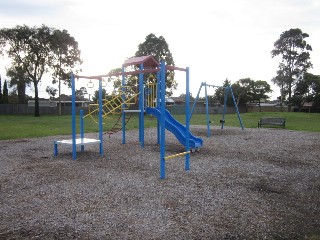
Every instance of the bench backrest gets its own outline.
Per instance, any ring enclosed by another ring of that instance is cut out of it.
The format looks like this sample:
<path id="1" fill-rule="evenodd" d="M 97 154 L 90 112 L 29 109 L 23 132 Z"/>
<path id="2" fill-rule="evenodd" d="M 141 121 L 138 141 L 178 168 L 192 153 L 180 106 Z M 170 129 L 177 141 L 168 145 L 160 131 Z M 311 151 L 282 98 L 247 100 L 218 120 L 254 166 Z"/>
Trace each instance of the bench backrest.
<path id="1" fill-rule="evenodd" d="M 260 123 L 283 123 L 285 120 L 285 118 L 275 117 L 271 117 L 273 118 L 262 118 L 260 119 Z"/>

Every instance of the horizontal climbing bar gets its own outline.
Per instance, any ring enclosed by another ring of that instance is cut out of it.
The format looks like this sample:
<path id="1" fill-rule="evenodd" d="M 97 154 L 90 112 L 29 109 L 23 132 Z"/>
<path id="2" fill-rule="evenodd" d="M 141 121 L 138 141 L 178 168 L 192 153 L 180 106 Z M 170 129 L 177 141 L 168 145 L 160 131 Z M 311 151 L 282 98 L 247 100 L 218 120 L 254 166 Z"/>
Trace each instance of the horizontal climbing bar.
<path id="1" fill-rule="evenodd" d="M 125 113 L 136 113 L 141 112 L 141 110 L 124 110 Z"/>
<path id="2" fill-rule="evenodd" d="M 189 152 L 191 151 L 187 151 L 185 152 L 184 152 L 172 155 L 165 157 L 163 158 L 166 160 L 181 156 L 183 156 L 191 153 Z"/>

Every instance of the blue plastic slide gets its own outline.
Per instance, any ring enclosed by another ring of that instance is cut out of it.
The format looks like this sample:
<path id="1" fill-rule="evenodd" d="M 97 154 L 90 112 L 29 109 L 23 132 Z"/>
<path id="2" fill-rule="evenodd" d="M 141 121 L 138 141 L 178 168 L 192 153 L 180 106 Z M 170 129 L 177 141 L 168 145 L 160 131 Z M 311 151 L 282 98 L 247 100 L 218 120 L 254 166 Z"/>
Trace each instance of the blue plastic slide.
<path id="1" fill-rule="evenodd" d="M 165 110 L 165 128 L 174 134 L 180 143 L 185 146 L 186 142 L 186 127 L 179 122 L 172 116 L 168 110 Z M 202 147 L 203 143 L 203 140 L 194 136 L 189 131 L 189 137 L 190 139 L 189 144 L 190 148 L 194 149 Z M 146 112 L 147 114 L 151 114 L 154 116 L 159 120 L 160 120 L 161 111 L 160 108 L 152 108 L 148 107 L 146 108 Z"/>

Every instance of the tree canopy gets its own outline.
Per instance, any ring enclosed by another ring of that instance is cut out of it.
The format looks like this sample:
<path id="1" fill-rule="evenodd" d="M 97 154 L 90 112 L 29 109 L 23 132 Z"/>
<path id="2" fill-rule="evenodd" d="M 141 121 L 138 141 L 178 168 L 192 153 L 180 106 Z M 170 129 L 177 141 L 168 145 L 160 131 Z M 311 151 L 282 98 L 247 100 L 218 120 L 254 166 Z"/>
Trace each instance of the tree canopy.
<path id="1" fill-rule="evenodd" d="M 166 64 L 174 66 L 174 62 L 171 51 L 169 50 L 169 46 L 164 37 L 162 36 L 158 37 L 157 38 L 155 34 L 152 33 L 147 36 L 146 37 L 144 42 L 138 45 L 138 49 L 136 53 L 135 54 L 136 57 L 140 56 L 144 56 L 151 55 L 158 61 L 160 62 L 160 60 L 164 58 L 166 62 Z M 169 96 L 173 95 L 172 94 L 172 91 L 176 89 L 177 87 L 177 83 L 175 79 L 174 80 L 174 75 L 173 71 L 167 71 L 166 75 L 167 79 L 166 84 L 167 92 L 165 93 Z M 150 74 L 153 77 L 149 77 L 149 81 L 153 81 L 157 79 L 154 75 Z"/>
<path id="2" fill-rule="evenodd" d="M 289 110 L 290 112 L 291 101 L 292 95 L 294 88 L 297 83 L 301 78 L 312 66 L 310 59 L 310 51 L 312 51 L 312 47 L 308 44 L 305 39 L 310 36 L 306 33 L 304 33 L 298 28 L 295 29 L 291 29 L 282 33 L 279 38 L 274 44 L 274 48 L 271 52 L 272 57 L 281 56 L 281 61 L 278 68 L 277 75 L 271 80 L 281 88 L 281 99 L 288 95 L 289 105 Z"/>
<path id="3" fill-rule="evenodd" d="M 0 53 L 6 53 L 12 62 L 12 70 L 22 70 L 26 77 L 20 81 L 27 79 L 33 82 L 35 94 L 35 116 L 40 116 L 39 108 L 38 85 L 41 81 L 44 74 L 51 71 L 53 75 L 54 79 L 68 80 L 67 76 L 76 64 L 81 64 L 80 51 L 78 48 L 78 44 L 73 37 L 72 38 L 66 30 L 61 31 L 44 25 L 40 27 L 29 27 L 25 25 L 21 26 L 19 25 L 13 28 L 6 28 L 0 29 Z"/>
<path id="4" fill-rule="evenodd" d="M 294 90 L 294 94 L 292 97 L 292 103 L 299 108 L 301 108 L 305 102 L 312 102 L 314 107 L 320 107 L 320 76 L 318 75 L 314 75 L 310 73 L 307 73 L 303 75 L 303 76 L 296 85 Z"/>
<path id="5" fill-rule="evenodd" d="M 231 85 L 237 105 L 240 106 L 244 106 L 248 103 L 258 103 L 259 107 L 262 99 L 269 99 L 268 93 L 272 92 L 270 85 L 266 81 L 260 80 L 255 81 L 250 78 L 244 78 L 239 80 L 232 84 L 228 79 L 225 80 L 222 87 L 216 89 L 215 94 L 212 100 L 216 103 L 223 105 L 224 103 L 224 98 L 225 92 L 224 88 Z M 233 106 L 232 96 L 228 93 L 227 100 L 227 106 Z"/>

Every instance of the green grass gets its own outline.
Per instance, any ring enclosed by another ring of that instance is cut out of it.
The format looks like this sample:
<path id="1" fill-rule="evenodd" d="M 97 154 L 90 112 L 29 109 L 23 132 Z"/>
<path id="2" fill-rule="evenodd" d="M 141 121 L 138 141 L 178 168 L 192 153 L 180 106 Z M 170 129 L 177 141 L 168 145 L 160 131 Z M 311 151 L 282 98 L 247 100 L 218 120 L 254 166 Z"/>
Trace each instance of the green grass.
<path id="1" fill-rule="evenodd" d="M 36 117 L 28 115 L 0 115 L 0 140 L 9 139 L 29 138 L 38 137 L 60 135 L 71 135 L 71 116 L 46 116 Z M 286 129 L 291 130 L 316 132 L 320 132 L 320 113 L 284 113 L 270 112 L 268 113 L 250 113 L 240 114 L 245 128 L 256 128 L 258 120 L 262 117 L 286 117 Z M 225 118 L 225 127 L 230 126 L 239 127 L 240 125 L 236 114 L 228 114 Z M 97 124 L 89 118 L 85 118 L 85 132 L 98 132 L 98 124 Z M 193 115 L 191 121 L 191 125 L 206 125 L 206 115 Z M 119 117 L 115 116 L 107 119 L 106 124 L 103 125 L 104 131 L 111 129 Z M 134 129 L 138 128 L 138 116 L 134 115 L 127 125 L 127 129 Z M 155 127 L 157 122 L 156 119 L 146 115 L 145 120 L 145 127 Z M 220 115 L 209 115 L 213 125 L 220 125 L 219 121 L 223 117 Z M 185 115 L 175 115 L 175 118 L 182 123 L 185 123 Z M 79 116 L 77 119 L 77 133 L 79 133 Z"/>

